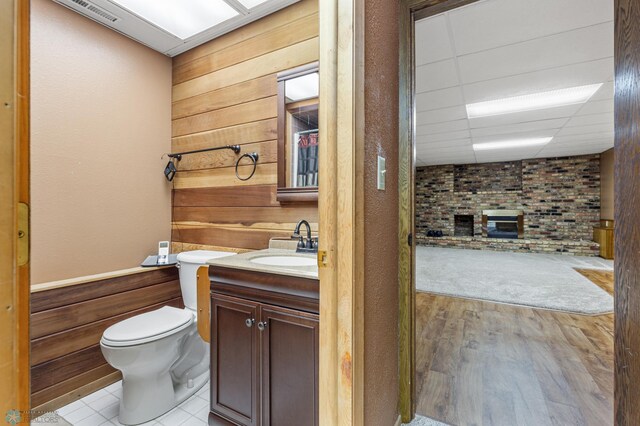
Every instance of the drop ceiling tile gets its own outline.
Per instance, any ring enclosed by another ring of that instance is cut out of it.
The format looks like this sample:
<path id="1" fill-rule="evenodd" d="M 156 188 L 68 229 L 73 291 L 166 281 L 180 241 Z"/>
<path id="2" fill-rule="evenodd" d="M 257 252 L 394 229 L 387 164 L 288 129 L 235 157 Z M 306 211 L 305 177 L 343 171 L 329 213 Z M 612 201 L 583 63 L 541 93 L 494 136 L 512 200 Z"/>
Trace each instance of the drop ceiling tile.
<path id="1" fill-rule="evenodd" d="M 613 81 L 606 81 L 601 87 L 590 99 L 590 101 L 594 101 L 610 99 L 614 99 L 614 85 Z"/>
<path id="2" fill-rule="evenodd" d="M 467 130 L 460 131 L 450 132 L 431 135 L 416 135 L 419 136 L 424 136 L 424 139 L 425 143 L 452 140 L 470 138 L 470 132 Z"/>
<path id="3" fill-rule="evenodd" d="M 496 150 L 476 151 L 475 156 L 478 162 L 491 162 L 514 161 L 530 158 L 534 158 L 540 150 L 539 146 L 534 149 L 529 148 L 527 149 L 512 149 Z"/>
<path id="4" fill-rule="evenodd" d="M 464 98 L 468 103 L 472 103 L 552 90 L 597 83 L 607 82 L 612 78 L 614 66 L 612 57 L 600 60 L 545 70 L 487 81 L 464 85 Z"/>
<path id="5" fill-rule="evenodd" d="M 461 120 L 451 121 L 433 124 L 418 125 L 416 128 L 416 135 L 431 135 L 443 133 L 447 133 L 464 130 L 468 130 L 468 120 L 466 119 Z"/>
<path id="6" fill-rule="evenodd" d="M 491 136 L 535 131 L 553 129 L 560 129 L 570 120 L 567 118 L 560 118 L 558 119 L 553 119 L 534 121 L 498 126 L 478 128 L 471 129 L 471 134 L 474 138 L 486 136 Z"/>
<path id="7" fill-rule="evenodd" d="M 420 112 L 446 108 L 457 106 L 464 106 L 464 100 L 462 94 L 462 89 L 459 85 L 455 87 L 422 93 L 417 93 L 416 98 L 416 111 Z"/>
<path id="8" fill-rule="evenodd" d="M 464 139 L 460 139 L 440 141 L 431 141 L 423 139 L 429 136 L 420 136 L 416 138 L 416 147 L 422 149 L 435 149 L 453 147 L 458 147 L 456 148 L 465 147 L 471 147 L 471 138 Z"/>
<path id="9" fill-rule="evenodd" d="M 416 22 L 415 27 L 415 55 L 416 65 L 422 65 L 454 57 L 445 15 L 436 15 Z"/>
<path id="10" fill-rule="evenodd" d="M 580 135 L 599 134 L 601 133 L 614 135 L 614 127 L 613 123 L 606 123 L 602 124 L 597 124 L 585 126 L 566 127 L 560 130 L 556 135 L 558 137 L 574 135 Z"/>
<path id="11" fill-rule="evenodd" d="M 450 21 L 453 30 L 455 47 L 459 55 L 476 52 L 570 30 L 613 20 L 613 2 L 600 0 L 535 0 L 489 0 L 476 3 L 449 12 Z"/>
<path id="12" fill-rule="evenodd" d="M 614 118 L 613 112 L 608 113 L 575 116 L 568 120 L 565 127 L 570 127 L 591 125 L 600 124 L 614 124 Z"/>
<path id="13" fill-rule="evenodd" d="M 434 124 L 439 123 L 464 119 L 465 121 L 467 118 L 466 107 L 463 105 L 458 106 L 427 111 L 420 112 L 416 113 L 416 125 Z"/>
<path id="14" fill-rule="evenodd" d="M 543 120 L 547 120 L 563 118 L 568 118 L 574 115 L 583 105 L 570 105 L 568 106 L 531 111 L 475 118 L 469 120 L 471 129 L 502 126 L 520 123 L 525 123 Z"/>
<path id="15" fill-rule="evenodd" d="M 581 109 L 576 113 L 576 117 L 577 116 L 606 113 L 613 113 L 614 109 L 614 104 L 612 100 L 602 100 L 598 101 L 590 101 L 583 105 Z"/>
<path id="16" fill-rule="evenodd" d="M 416 92 L 418 93 L 437 90 L 457 86 L 459 83 L 455 62 L 454 60 L 449 59 L 416 67 Z"/>
<path id="17" fill-rule="evenodd" d="M 527 73 L 611 57 L 613 52 L 613 22 L 606 23 L 523 42 L 459 57 L 460 78 L 464 84 Z"/>

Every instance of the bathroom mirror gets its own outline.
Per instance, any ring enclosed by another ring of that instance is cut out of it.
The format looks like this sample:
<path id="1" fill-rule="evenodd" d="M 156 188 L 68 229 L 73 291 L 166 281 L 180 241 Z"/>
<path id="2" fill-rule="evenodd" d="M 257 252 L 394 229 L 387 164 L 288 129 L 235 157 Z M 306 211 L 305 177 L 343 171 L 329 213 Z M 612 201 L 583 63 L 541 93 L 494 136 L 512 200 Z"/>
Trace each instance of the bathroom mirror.
<path id="1" fill-rule="evenodd" d="M 277 75 L 278 87 L 278 178 L 277 199 L 281 202 L 317 202 L 318 170 L 318 146 L 319 142 L 318 127 L 318 111 L 319 81 L 318 62 L 306 65 L 282 72 Z"/>

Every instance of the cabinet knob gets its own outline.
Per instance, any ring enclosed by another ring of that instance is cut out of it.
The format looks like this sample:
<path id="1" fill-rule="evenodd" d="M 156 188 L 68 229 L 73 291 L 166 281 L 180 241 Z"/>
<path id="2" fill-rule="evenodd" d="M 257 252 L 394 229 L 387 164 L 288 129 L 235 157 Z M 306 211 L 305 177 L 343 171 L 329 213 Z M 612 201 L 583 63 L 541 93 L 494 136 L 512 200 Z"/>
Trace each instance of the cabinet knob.
<path id="1" fill-rule="evenodd" d="M 251 318 L 249 318 L 245 320 L 245 324 L 248 328 L 252 327 L 255 321 L 255 319 Z"/>
<path id="2" fill-rule="evenodd" d="M 259 322 L 257 326 L 260 331 L 264 331 L 267 326 L 267 322 L 261 322 L 263 321 Z"/>

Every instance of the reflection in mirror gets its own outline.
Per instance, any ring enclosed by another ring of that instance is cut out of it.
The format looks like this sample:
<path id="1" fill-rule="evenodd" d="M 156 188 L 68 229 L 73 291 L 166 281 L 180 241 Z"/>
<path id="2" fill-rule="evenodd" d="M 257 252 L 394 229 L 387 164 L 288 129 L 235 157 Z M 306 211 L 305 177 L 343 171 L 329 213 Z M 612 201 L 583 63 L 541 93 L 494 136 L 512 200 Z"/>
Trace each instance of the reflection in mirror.
<path id="1" fill-rule="evenodd" d="M 296 201 L 317 201 L 318 171 L 318 108 L 319 76 L 317 63 L 313 63 L 278 74 L 279 105 L 278 122 L 278 200 L 287 202 Z"/>

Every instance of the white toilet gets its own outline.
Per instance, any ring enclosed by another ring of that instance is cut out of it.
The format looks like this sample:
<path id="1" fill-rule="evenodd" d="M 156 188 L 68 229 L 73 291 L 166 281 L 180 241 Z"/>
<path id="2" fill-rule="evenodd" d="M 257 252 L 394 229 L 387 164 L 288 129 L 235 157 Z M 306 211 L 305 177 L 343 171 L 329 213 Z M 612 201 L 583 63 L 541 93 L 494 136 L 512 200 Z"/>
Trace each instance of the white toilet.
<path id="1" fill-rule="evenodd" d="M 211 259 L 229 256 L 235 253 L 198 250 L 178 254 L 180 284 L 185 308 L 181 309 L 168 306 L 124 320 L 106 329 L 100 342 L 103 355 L 109 364 L 123 373 L 123 393 L 120 401 L 119 422 L 128 425 L 140 424 L 153 419 L 169 411 L 194 394 L 209 380 L 209 345 L 201 339 L 197 331 L 196 321 L 197 297 L 197 269 Z"/>

